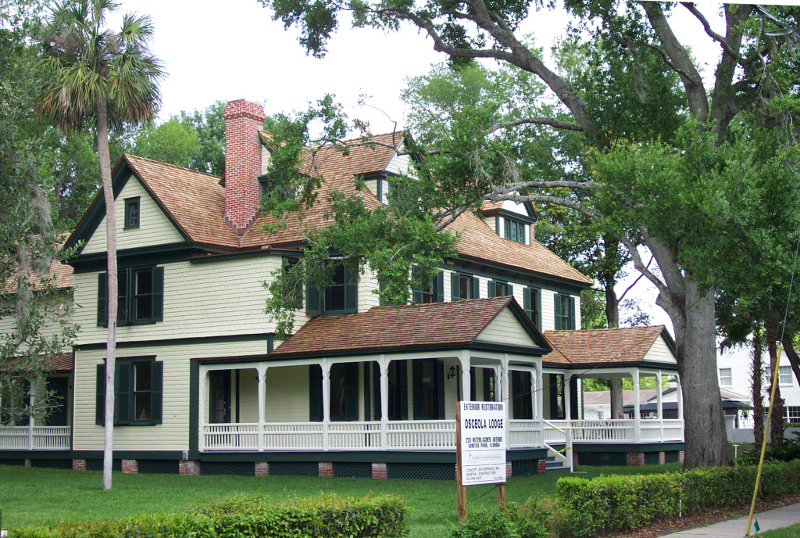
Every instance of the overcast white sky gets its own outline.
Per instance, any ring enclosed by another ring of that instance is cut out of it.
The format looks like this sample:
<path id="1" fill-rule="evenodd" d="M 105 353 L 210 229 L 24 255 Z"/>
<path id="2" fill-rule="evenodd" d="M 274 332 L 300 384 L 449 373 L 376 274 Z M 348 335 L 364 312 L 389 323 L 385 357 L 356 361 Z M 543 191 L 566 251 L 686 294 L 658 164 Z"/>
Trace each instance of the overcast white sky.
<path id="1" fill-rule="evenodd" d="M 322 61 L 307 56 L 297 41 L 297 30 L 284 30 L 282 23 L 272 21 L 270 12 L 256 0 L 123 0 L 120 11 L 151 15 L 156 29 L 151 51 L 165 63 L 168 76 L 162 85 L 163 101 L 161 118 L 184 111 L 203 109 L 218 100 L 227 101 L 242 98 L 263 103 L 267 114 L 304 109 L 309 102 L 331 92 L 347 107 L 349 116 L 369 119 L 373 133 L 386 132 L 403 125 L 404 111 L 399 95 L 407 78 L 427 73 L 432 64 L 446 60 L 444 55 L 434 52 L 431 40 L 409 27 L 397 33 L 385 34 L 375 30 L 341 27 L 330 42 L 328 55 Z M 679 22 L 673 26 L 682 42 L 693 43 L 694 54 L 712 66 L 716 63 L 720 49 L 707 40 L 699 23 L 678 7 Z M 524 32 L 534 34 L 537 44 L 549 46 L 566 29 L 567 17 L 562 11 L 534 13 L 523 25 Z M 654 290 L 638 292 L 648 303 L 655 323 L 671 325 L 666 315 L 653 304 Z M 718 5 L 703 1 L 708 19 L 717 19 Z M 357 107 L 360 95 L 368 95 L 372 108 Z M 721 31 L 722 22 L 712 20 L 716 30 Z M 113 19 L 108 26 L 116 29 L 120 24 Z"/>

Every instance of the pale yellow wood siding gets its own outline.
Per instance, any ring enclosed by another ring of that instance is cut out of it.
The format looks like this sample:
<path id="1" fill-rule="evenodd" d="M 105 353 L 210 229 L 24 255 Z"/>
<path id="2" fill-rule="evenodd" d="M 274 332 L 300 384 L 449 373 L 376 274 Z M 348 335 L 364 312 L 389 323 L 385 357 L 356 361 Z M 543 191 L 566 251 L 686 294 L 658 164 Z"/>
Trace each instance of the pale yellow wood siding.
<path id="1" fill-rule="evenodd" d="M 508 309 L 504 309 L 500 313 L 478 336 L 477 340 L 489 342 L 515 345 L 532 346 L 535 344 L 529 335 L 524 330 L 519 322 Z"/>
<path id="2" fill-rule="evenodd" d="M 372 292 L 379 289 L 379 284 L 376 273 L 368 267 L 367 267 L 362 275 L 359 276 L 358 287 L 358 312 L 367 312 L 370 308 L 381 305 L 379 295 Z"/>
<path id="3" fill-rule="evenodd" d="M 575 329 L 578 330 L 582 329 L 581 322 L 581 313 L 580 304 L 581 300 L 580 295 L 574 296 L 575 302 Z"/>
<path id="4" fill-rule="evenodd" d="M 653 345 L 644 357 L 644 361 L 662 362 L 665 363 L 676 364 L 676 360 L 674 355 L 661 337 L 658 337 L 655 341 Z"/>
<path id="5" fill-rule="evenodd" d="M 128 249 L 184 242 L 184 238 L 147 192 L 135 176 L 131 176 L 116 199 L 114 205 L 117 228 L 117 251 Z M 104 217 L 82 251 L 83 254 L 106 252 L 106 226 Z M 140 224 L 139 228 L 124 229 L 125 199 L 139 197 L 140 201 Z"/>
<path id="6" fill-rule="evenodd" d="M 190 359 L 197 358 L 244 355 L 263 353 L 264 346 L 263 342 L 224 342 L 226 343 L 162 346 L 144 346 L 133 349 L 117 348 L 117 357 L 121 359 L 138 357 L 155 356 L 155 360 L 163 362 L 163 424 L 152 426 L 119 426 L 114 429 L 114 450 L 187 450 L 189 441 L 189 401 Z M 104 428 L 95 424 L 96 382 L 97 365 L 104 362 L 105 350 L 76 351 L 74 390 L 74 450 L 103 450 Z"/>
<path id="7" fill-rule="evenodd" d="M 265 421 L 270 422 L 309 422 L 309 366 L 296 366 L 269 367 L 266 376 L 266 390 Z"/>
<path id="8" fill-rule="evenodd" d="M 273 332 L 274 326 L 263 312 L 267 293 L 261 284 L 268 278 L 271 271 L 280 266 L 281 258 L 277 256 L 259 256 L 200 263 L 179 262 L 164 265 L 164 298 L 163 321 L 152 324 L 120 326 L 117 331 L 118 342 L 158 340 L 162 339 L 236 335 Z M 98 273 L 75 274 L 75 303 L 81 307 L 76 309 L 75 320 L 82 328 L 78 343 L 92 343 L 105 341 L 106 328 L 97 326 Z M 303 310 L 298 315 L 298 325 L 307 321 Z"/>
<path id="9" fill-rule="evenodd" d="M 253 368 L 239 370 L 239 422 L 244 423 L 257 423 L 259 418 L 258 407 L 258 391 L 257 370 Z M 235 415 L 231 417 L 235 423 Z M 232 397 L 235 403 L 235 396 Z"/>
<path id="10" fill-rule="evenodd" d="M 542 311 L 541 315 L 542 323 L 541 331 L 554 330 L 555 326 L 554 313 L 554 302 L 555 292 L 550 290 L 542 289 L 541 292 L 541 301 Z"/>
<path id="11" fill-rule="evenodd" d="M 384 170 L 389 174 L 408 175 L 411 171 L 411 159 L 409 155 L 395 155 Z"/>
<path id="12" fill-rule="evenodd" d="M 62 320 L 68 325 L 72 325 L 73 316 L 69 315 L 61 315 L 73 306 L 72 292 L 63 292 L 60 298 L 44 300 L 39 303 L 41 305 L 40 312 L 45 318 L 43 326 L 40 334 L 44 338 L 49 339 L 63 334 L 63 329 L 58 320 Z M 10 334 L 16 330 L 17 326 L 17 322 L 14 315 L 8 315 L 0 317 L 0 334 L 5 335 Z M 7 303 L 9 305 L 2 310 L 8 311 L 14 306 Z M 71 347 L 67 346 L 62 350 L 69 351 Z"/>
<path id="13" fill-rule="evenodd" d="M 496 225 L 497 223 L 495 216 L 490 216 L 492 217 L 487 217 L 483 219 L 484 221 L 489 227 L 493 232 L 497 233 Z"/>

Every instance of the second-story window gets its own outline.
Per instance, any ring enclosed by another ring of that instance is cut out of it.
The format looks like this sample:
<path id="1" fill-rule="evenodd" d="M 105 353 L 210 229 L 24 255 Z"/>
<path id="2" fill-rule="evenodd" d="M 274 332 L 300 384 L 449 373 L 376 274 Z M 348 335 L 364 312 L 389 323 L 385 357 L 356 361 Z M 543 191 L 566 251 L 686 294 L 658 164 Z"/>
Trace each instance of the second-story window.
<path id="1" fill-rule="evenodd" d="M 527 287 L 523 289 L 523 308 L 525 312 L 537 327 L 541 330 L 541 292 L 538 288 Z"/>
<path id="2" fill-rule="evenodd" d="M 517 242 L 525 244 L 526 242 L 526 225 L 521 222 L 505 218 L 504 221 L 504 226 L 505 238 Z"/>
<path id="3" fill-rule="evenodd" d="M 720 368 L 719 372 L 720 386 L 732 386 L 732 368 Z"/>
<path id="4" fill-rule="evenodd" d="M 335 270 L 333 277 L 333 283 L 322 292 L 317 285 L 309 283 L 307 287 L 306 301 L 307 305 L 306 311 L 310 315 L 337 315 L 357 312 L 357 297 L 358 287 L 357 278 L 350 269 L 343 265 L 339 265 Z"/>
<path id="5" fill-rule="evenodd" d="M 125 268 L 118 271 L 118 303 L 117 324 L 121 325 L 155 323 L 163 320 L 163 293 L 164 267 L 137 267 L 135 268 Z M 98 278 L 98 313 L 97 320 L 98 326 L 107 326 L 108 308 L 107 273 L 99 273 Z"/>
<path id="6" fill-rule="evenodd" d="M 555 326 L 555 330 L 575 330 L 575 301 L 574 297 L 564 294 L 557 294 L 554 296 Z"/>
<path id="7" fill-rule="evenodd" d="M 434 278 L 430 285 L 426 287 L 416 288 L 412 289 L 412 304 L 424 304 L 444 301 L 444 294 L 443 290 L 444 284 L 444 276 L 441 270 Z M 415 266 L 412 268 L 412 272 L 415 276 L 418 272 L 419 268 Z"/>
<path id="8" fill-rule="evenodd" d="M 475 299 L 479 298 L 479 282 L 477 278 L 473 276 L 457 273 L 455 272 L 451 274 L 451 300 L 453 301 L 469 299 Z"/>
<path id="9" fill-rule="evenodd" d="M 513 296 L 513 286 L 507 282 L 492 280 L 488 281 L 488 296 L 492 297 Z"/>

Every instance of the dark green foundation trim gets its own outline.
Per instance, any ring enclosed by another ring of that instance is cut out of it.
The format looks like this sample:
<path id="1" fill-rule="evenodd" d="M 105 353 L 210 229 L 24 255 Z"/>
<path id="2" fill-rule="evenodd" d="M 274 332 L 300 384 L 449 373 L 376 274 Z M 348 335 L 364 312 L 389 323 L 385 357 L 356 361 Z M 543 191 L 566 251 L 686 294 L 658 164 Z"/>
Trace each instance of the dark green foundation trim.
<path id="1" fill-rule="evenodd" d="M 39 451 L 21 450 L 19 451 L 4 451 L 0 452 L 0 465 L 3 460 L 17 460 L 22 459 L 37 460 L 46 459 L 50 460 L 61 459 L 66 460 L 73 459 L 72 451 Z"/>
<path id="2" fill-rule="evenodd" d="M 144 341 L 120 342 L 116 344 L 117 349 L 148 347 L 203 344 L 210 344 L 240 342 L 250 342 L 264 340 L 266 341 L 266 352 L 269 353 L 274 342 L 274 333 L 258 333 L 256 334 L 250 334 L 227 336 L 219 336 L 169 339 Z M 106 342 L 76 345 L 75 349 L 79 351 L 106 350 Z"/>
<path id="3" fill-rule="evenodd" d="M 199 454 L 198 448 L 199 444 L 198 436 L 199 424 L 199 368 L 200 364 L 196 361 L 190 361 L 189 392 L 190 399 L 189 404 L 189 459 L 196 460 Z"/>
<path id="4" fill-rule="evenodd" d="M 684 450 L 685 443 L 659 443 L 637 444 L 601 445 L 603 444 L 581 444 L 574 441 L 573 446 L 574 452 L 609 453 L 632 452 L 637 453 L 641 453 Z"/>
<path id="5" fill-rule="evenodd" d="M 548 449 L 522 449 L 520 450 L 510 450 L 506 452 L 506 457 L 507 461 L 522 461 L 544 459 L 547 457 Z"/>

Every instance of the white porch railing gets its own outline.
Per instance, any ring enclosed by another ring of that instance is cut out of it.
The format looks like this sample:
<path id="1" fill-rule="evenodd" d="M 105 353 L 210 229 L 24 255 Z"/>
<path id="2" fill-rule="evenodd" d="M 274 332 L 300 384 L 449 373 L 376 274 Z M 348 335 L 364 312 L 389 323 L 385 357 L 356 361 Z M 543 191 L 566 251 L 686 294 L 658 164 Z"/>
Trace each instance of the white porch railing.
<path id="1" fill-rule="evenodd" d="M 70 450 L 71 427 L 67 426 L 6 426 L 0 428 L 0 450 Z"/>
<path id="2" fill-rule="evenodd" d="M 432 421 L 388 421 L 384 430 L 381 422 L 329 422 L 222 424 L 205 425 L 201 427 L 200 451 L 270 451 L 301 450 L 311 451 L 342 450 L 352 451 L 393 450 L 455 451 L 455 421 L 449 420 Z M 635 420 L 569 420 L 549 421 L 511 419 L 508 424 L 508 449 L 543 448 L 566 443 L 635 443 Z M 683 441 L 683 420 L 642 419 L 640 433 L 642 442 Z M 0 438 L 0 448 L 4 447 Z"/>

